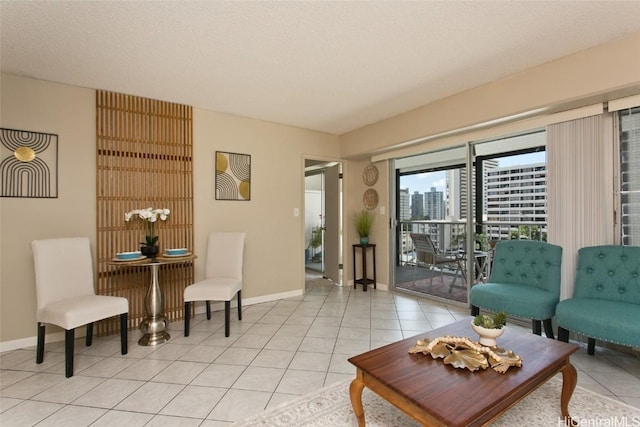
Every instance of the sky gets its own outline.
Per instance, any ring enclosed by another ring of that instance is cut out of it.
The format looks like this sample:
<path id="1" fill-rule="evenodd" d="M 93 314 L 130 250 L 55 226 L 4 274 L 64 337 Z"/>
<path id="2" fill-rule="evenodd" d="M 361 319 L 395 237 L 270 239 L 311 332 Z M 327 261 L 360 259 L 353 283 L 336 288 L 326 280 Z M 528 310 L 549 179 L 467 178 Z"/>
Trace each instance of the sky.
<path id="1" fill-rule="evenodd" d="M 409 194 L 413 194 L 416 190 L 422 193 L 430 191 L 431 187 L 435 187 L 437 191 L 445 191 L 446 178 L 445 177 L 446 173 L 443 171 L 439 172 L 432 172 L 400 177 L 400 188 L 409 188 Z M 498 159 L 500 167 L 545 162 L 546 156 L 546 152 L 538 152 L 521 155 L 505 157 Z"/>

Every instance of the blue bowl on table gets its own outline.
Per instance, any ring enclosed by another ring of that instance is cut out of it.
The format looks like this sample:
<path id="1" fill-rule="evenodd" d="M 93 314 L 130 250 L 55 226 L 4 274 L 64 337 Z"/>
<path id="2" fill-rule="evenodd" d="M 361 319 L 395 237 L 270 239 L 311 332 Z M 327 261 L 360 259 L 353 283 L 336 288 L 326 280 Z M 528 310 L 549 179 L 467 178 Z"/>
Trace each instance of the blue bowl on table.
<path id="1" fill-rule="evenodd" d="M 120 260 L 126 260 L 137 259 L 141 257 L 142 255 L 140 251 L 135 251 L 133 252 L 124 252 L 118 253 L 116 254 L 116 258 Z"/>
<path id="2" fill-rule="evenodd" d="M 187 255 L 187 248 L 174 248 L 172 249 L 166 249 L 165 251 L 166 255 L 173 256 Z"/>

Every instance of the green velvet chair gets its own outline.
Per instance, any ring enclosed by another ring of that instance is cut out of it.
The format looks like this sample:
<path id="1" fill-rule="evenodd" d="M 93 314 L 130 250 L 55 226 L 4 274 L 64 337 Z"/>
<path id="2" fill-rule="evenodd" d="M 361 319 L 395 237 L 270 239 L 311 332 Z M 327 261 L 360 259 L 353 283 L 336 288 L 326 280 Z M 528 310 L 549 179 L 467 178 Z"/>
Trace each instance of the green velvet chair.
<path id="1" fill-rule="evenodd" d="M 581 248 L 578 253 L 578 261 L 574 285 L 573 297 L 560 302 L 556 309 L 556 319 L 558 326 L 558 339 L 567 342 L 570 330 L 588 337 L 588 354 L 593 355 L 595 351 L 595 339 L 633 347 L 640 347 L 640 247 L 608 245 Z"/>
<path id="2" fill-rule="evenodd" d="M 538 241 L 524 240 L 510 240 L 497 242 L 488 283 L 474 285 L 470 291 L 471 314 L 475 316 L 482 309 L 495 312 L 502 311 L 512 316 L 531 319 L 533 332 L 541 336 L 541 323 L 543 323 L 547 337 L 554 338 L 551 320 L 553 318 L 560 294 L 562 250 L 560 246 Z"/>

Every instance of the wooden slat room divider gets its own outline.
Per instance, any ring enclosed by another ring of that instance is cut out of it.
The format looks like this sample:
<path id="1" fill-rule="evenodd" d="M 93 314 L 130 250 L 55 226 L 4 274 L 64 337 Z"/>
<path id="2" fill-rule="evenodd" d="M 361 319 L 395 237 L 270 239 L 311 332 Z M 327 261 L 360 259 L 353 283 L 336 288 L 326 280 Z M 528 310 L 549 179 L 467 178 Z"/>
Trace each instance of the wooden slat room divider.
<path id="1" fill-rule="evenodd" d="M 149 267 L 137 266 L 112 266 L 105 264 L 118 252 L 139 250 L 144 235 L 140 221 L 125 222 L 124 214 L 134 209 L 154 208 L 168 208 L 171 212 L 167 221 L 158 221 L 157 229 L 160 249 L 185 247 L 193 250 L 194 233 L 193 222 L 193 180 L 192 159 L 193 151 L 192 108 L 188 106 L 98 90 L 96 99 L 97 113 L 97 290 L 97 294 L 123 296 L 129 299 L 129 328 L 139 326 L 145 312 L 145 295 L 151 280 Z M 193 282 L 194 270 L 192 261 L 164 266 L 159 270 L 165 317 L 170 321 L 183 318 L 183 289 Z M 104 335 L 114 333 L 120 329 L 115 317 L 97 324 L 97 334 Z"/>

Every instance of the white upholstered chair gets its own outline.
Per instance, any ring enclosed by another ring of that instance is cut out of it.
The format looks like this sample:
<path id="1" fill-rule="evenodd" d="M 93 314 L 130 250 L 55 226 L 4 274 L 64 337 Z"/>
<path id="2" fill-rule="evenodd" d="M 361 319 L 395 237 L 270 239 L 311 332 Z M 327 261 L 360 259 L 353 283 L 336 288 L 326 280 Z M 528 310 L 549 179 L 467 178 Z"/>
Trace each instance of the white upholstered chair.
<path id="1" fill-rule="evenodd" d="M 32 248 L 34 259 L 37 302 L 37 342 L 36 363 L 41 364 L 44 358 L 45 323 L 53 324 L 65 329 L 65 374 L 67 378 L 73 376 L 74 340 L 74 329 L 86 324 L 86 345 L 90 346 L 92 342 L 93 322 L 118 315 L 120 316 L 121 339 L 121 351 L 124 356 L 128 350 L 127 340 L 128 334 L 128 299 L 120 297 L 96 295 L 94 288 L 94 273 L 89 239 L 85 237 L 76 238 L 58 238 L 32 241 Z"/>
<path id="2" fill-rule="evenodd" d="M 225 301 L 225 337 L 230 336 L 230 303 L 233 297 L 237 294 L 238 319 L 242 321 L 241 298 L 243 260 L 245 232 L 211 232 L 208 237 L 208 244 L 205 269 L 205 278 L 185 288 L 184 295 L 184 335 L 189 337 L 191 302 L 200 301 L 206 301 L 206 309 L 207 319 L 210 320 L 211 314 L 210 301 Z"/>

